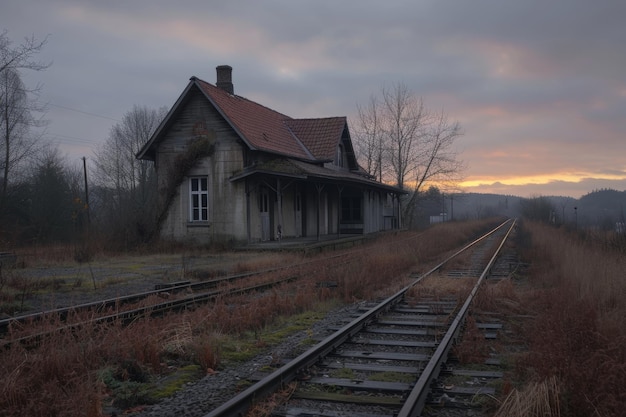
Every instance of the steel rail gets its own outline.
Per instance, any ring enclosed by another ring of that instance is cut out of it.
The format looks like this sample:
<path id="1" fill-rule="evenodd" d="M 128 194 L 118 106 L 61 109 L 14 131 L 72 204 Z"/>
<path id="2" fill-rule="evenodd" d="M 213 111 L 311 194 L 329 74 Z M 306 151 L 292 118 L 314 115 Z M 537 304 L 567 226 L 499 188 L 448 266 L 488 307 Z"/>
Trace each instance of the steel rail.
<path id="1" fill-rule="evenodd" d="M 180 291 L 187 289 L 195 290 L 218 287 L 221 283 L 229 283 L 253 276 L 302 267 L 319 262 L 316 258 L 308 261 L 299 263 L 253 271 L 195 283 L 187 283 L 150 291 L 68 307 L 59 308 L 0 320 L 0 334 L 6 334 L 10 325 L 36 322 L 46 318 L 56 316 L 62 321 L 66 321 L 69 316 L 84 311 L 104 312 L 108 309 L 118 309 L 121 305 L 134 303 L 153 295 L 158 295 L 165 292 Z M 7 341 L 0 338 L 0 348 L 8 348 L 14 343 L 36 345 L 41 338 L 59 331 L 72 330 L 88 324 L 98 324 L 120 320 L 124 323 L 129 322 L 143 316 L 152 316 L 169 311 L 179 311 L 190 305 L 206 302 L 220 295 L 230 295 L 260 290 L 285 282 L 292 281 L 298 277 L 292 277 L 235 289 L 201 293 L 179 299 L 114 313 L 78 323 L 75 323 L 52 330 Z M 329 261 L 355 254 L 361 250 L 330 255 L 325 257 L 325 267 Z"/>
<path id="2" fill-rule="evenodd" d="M 65 331 L 72 331 L 77 330 L 86 325 L 94 325 L 114 322 L 119 320 L 124 326 L 135 320 L 144 317 L 155 317 L 171 311 L 181 311 L 196 305 L 205 303 L 222 296 L 229 296 L 267 289 L 280 284 L 293 281 L 295 277 L 288 277 L 269 282 L 261 283 L 245 287 L 226 289 L 192 295 L 182 298 L 152 305 L 123 311 L 98 317 L 93 319 L 71 324 L 51 330 L 7 341 L 0 339 L 0 348 L 8 349 L 12 344 L 23 344 L 28 346 L 37 345 L 41 339 L 52 334 Z"/>
<path id="3" fill-rule="evenodd" d="M 33 313 L 0 319 L 0 335 L 5 334 L 10 325 L 36 322 L 50 316 L 58 316 L 60 320 L 65 321 L 68 315 L 83 311 L 90 311 L 101 312 L 111 308 L 116 309 L 123 305 L 135 303 L 140 301 L 153 295 L 157 295 L 168 292 L 178 292 L 189 289 L 194 291 L 217 287 L 221 284 L 228 283 L 258 275 L 266 274 L 305 266 L 316 262 L 318 260 L 311 260 L 309 261 L 270 268 L 261 270 L 231 275 L 223 277 L 194 283 L 186 283 L 129 295 L 80 304 L 68 307 L 64 307 Z M 336 254 L 325 257 L 326 261 L 346 256 L 354 253 L 354 251 L 346 253 Z"/>
<path id="4" fill-rule="evenodd" d="M 12 324 L 35 322 L 49 316 L 58 315 L 61 320 L 65 320 L 70 315 L 82 311 L 91 311 L 100 312 L 126 304 L 131 304 L 142 300 L 150 296 L 162 294 L 168 292 L 173 292 L 182 291 L 188 289 L 197 290 L 217 287 L 220 283 L 231 282 L 252 276 L 274 271 L 272 270 L 264 270 L 246 273 L 233 275 L 215 279 L 194 283 L 187 283 L 178 285 L 174 285 L 164 288 L 107 299 L 84 303 L 68 307 L 64 307 L 12 317 L 0 320 L 0 334 L 5 333 L 7 328 Z"/>
<path id="5" fill-rule="evenodd" d="M 134 303 L 153 295 L 157 295 L 167 292 L 176 292 L 190 289 L 193 291 L 216 287 L 222 283 L 235 281 L 253 276 L 285 270 L 292 268 L 301 267 L 318 262 L 317 258 L 308 261 L 238 274 L 223 277 L 194 283 L 186 283 L 134 294 L 80 304 L 68 307 L 64 307 L 52 309 L 40 312 L 32 313 L 0 319 L 0 335 L 5 334 L 11 324 L 30 323 L 38 321 L 44 318 L 56 315 L 63 321 L 71 314 L 81 311 L 93 311 L 98 312 L 113 308 L 118 308 L 122 305 Z M 326 261 L 351 255 L 366 249 L 361 249 L 325 256 Z M 410 240 L 419 237 L 421 233 L 403 239 Z M 388 244 L 398 243 L 396 240 Z"/>
<path id="6" fill-rule="evenodd" d="M 494 254 L 491 258 L 468 297 L 454 319 L 449 329 L 440 343 L 433 356 L 424 369 L 421 375 L 407 398 L 404 405 L 396 416 L 399 417 L 416 417 L 420 415 L 426 402 L 430 385 L 438 376 L 441 369 L 441 365 L 447 358 L 449 351 L 457 338 L 468 311 L 470 305 L 472 301 L 496 260 L 509 235 L 517 222 L 513 221 Z"/>
<path id="7" fill-rule="evenodd" d="M 308 368 L 330 353 L 357 333 L 379 316 L 403 299 L 407 291 L 423 279 L 437 271 L 444 265 L 468 249 L 492 235 L 510 221 L 510 218 L 489 232 L 468 244 L 425 273 L 418 277 L 411 283 L 373 308 L 369 310 L 291 361 L 241 392 L 203 417 L 223 417 L 244 416 L 246 411 L 254 404 L 294 380 L 300 371 Z"/>

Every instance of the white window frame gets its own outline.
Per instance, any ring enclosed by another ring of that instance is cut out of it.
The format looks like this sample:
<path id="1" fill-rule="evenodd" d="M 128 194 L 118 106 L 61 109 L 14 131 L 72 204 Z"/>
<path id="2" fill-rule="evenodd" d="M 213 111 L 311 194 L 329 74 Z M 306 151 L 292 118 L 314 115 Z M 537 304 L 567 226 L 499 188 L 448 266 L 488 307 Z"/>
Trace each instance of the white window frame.
<path id="1" fill-rule="evenodd" d="M 195 176 L 189 178 L 189 223 L 209 222 L 209 202 L 208 185 L 209 181 L 207 176 Z"/>

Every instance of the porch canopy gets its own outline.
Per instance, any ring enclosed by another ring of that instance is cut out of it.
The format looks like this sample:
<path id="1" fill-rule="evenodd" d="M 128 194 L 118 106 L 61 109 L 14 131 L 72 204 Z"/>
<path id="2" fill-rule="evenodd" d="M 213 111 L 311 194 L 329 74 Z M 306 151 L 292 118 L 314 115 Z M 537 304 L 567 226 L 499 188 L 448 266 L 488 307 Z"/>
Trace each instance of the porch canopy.
<path id="1" fill-rule="evenodd" d="M 317 233 L 318 239 L 320 234 L 319 220 L 320 206 L 320 194 L 325 187 L 331 185 L 336 187 L 340 196 L 343 190 L 358 191 L 361 197 L 366 190 L 378 192 L 382 194 L 390 194 L 395 201 L 393 215 L 396 219 L 396 226 L 400 226 L 400 217 L 399 196 L 408 192 L 396 187 L 387 185 L 371 179 L 363 172 L 358 174 L 354 172 L 313 164 L 291 158 L 277 158 L 253 165 L 232 176 L 229 180 L 234 182 L 246 180 L 246 193 L 249 201 L 249 194 L 253 191 L 250 185 L 253 179 L 256 184 L 264 184 L 276 193 L 279 224 L 282 224 L 282 193 L 293 183 L 298 182 L 313 186 L 317 191 Z M 248 201 L 248 217 L 250 211 Z M 341 197 L 337 203 L 341 204 Z"/>

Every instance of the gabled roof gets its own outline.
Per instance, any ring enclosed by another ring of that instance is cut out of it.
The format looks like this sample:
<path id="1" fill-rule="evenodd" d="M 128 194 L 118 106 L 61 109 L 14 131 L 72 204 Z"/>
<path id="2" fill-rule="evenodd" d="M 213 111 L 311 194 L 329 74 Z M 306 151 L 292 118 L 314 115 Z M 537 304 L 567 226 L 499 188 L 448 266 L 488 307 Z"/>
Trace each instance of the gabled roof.
<path id="1" fill-rule="evenodd" d="M 252 150 L 261 150 L 304 159 L 314 159 L 310 152 L 296 139 L 284 123 L 292 118 L 252 101 L 239 96 L 230 94 L 224 90 L 202 80 L 195 79 L 195 82 L 209 100 L 249 146 Z"/>
<path id="2" fill-rule="evenodd" d="M 335 158 L 337 147 L 347 126 L 346 117 L 337 117 L 313 119 L 295 119 L 240 96 L 232 94 L 214 85 L 192 76 L 188 85 L 152 137 L 136 155 L 141 159 L 153 159 L 156 147 L 175 118 L 190 91 L 195 88 L 199 89 L 250 149 L 266 152 L 312 162 L 329 161 Z"/>
<path id="3" fill-rule="evenodd" d="M 285 122 L 291 131 L 317 159 L 324 160 L 331 160 L 335 158 L 338 141 L 341 138 L 347 122 L 345 117 L 331 117 L 333 118 L 313 119 L 290 119 Z"/>

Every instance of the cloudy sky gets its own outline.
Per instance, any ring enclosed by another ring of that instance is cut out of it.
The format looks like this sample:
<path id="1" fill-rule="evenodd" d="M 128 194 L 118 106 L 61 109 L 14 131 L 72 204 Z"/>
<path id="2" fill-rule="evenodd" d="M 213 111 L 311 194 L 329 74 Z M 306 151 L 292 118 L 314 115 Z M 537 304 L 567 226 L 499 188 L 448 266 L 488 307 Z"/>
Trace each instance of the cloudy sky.
<path id="1" fill-rule="evenodd" d="M 457 144 L 460 157 L 467 166 L 463 186 L 466 191 L 503 193 L 522 196 L 563 195 L 578 197 L 599 188 L 626 189 L 626 4 L 623 0 L 503 0 L 311 1 L 279 0 L 180 1 L 147 0 L 119 1 L 7 0 L 0 7 L 0 27 L 18 45 L 26 35 L 49 40 L 39 57 L 54 64 L 44 72 L 23 74 L 27 85 L 42 84 L 40 98 L 48 104 L 46 140 L 56 143 L 69 160 L 93 157 L 93 150 L 107 139 L 110 129 L 136 104 L 155 108 L 172 106 L 192 75 L 214 84 L 216 65 L 232 65 L 235 93 L 294 117 L 348 116 L 349 125 L 356 125 L 356 107 L 385 86 L 403 83 L 431 109 L 442 110 L 462 125 L 464 134 Z"/>

